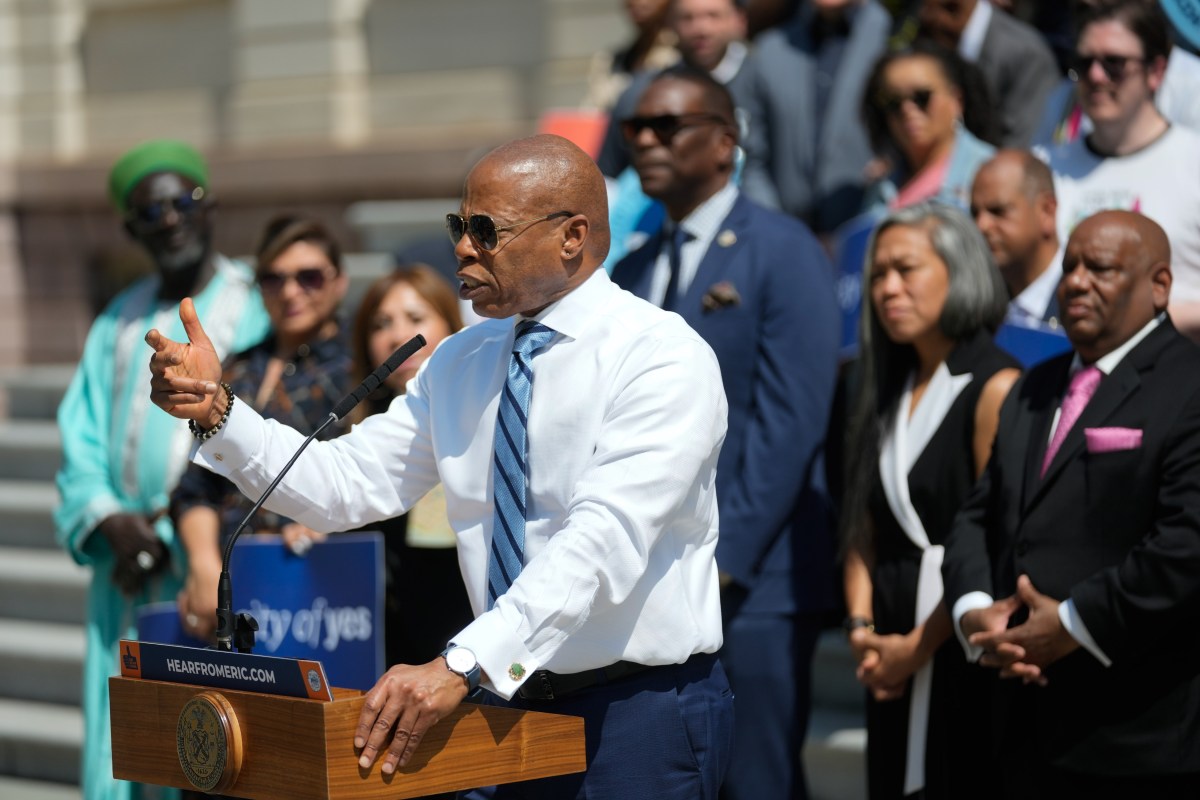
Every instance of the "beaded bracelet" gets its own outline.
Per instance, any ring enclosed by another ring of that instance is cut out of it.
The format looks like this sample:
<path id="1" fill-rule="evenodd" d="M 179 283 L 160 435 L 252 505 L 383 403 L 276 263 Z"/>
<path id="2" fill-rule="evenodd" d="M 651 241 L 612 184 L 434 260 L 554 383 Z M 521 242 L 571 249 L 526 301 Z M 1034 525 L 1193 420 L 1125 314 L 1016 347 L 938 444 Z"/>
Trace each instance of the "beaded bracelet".
<path id="1" fill-rule="evenodd" d="M 202 442 L 206 441 L 215 435 L 223 426 L 229 417 L 235 398 L 231 384 L 223 382 L 219 385 L 225 390 L 227 398 L 227 406 L 218 422 L 211 428 L 207 430 L 202 429 L 195 420 L 189 420 L 189 428 L 194 437 Z"/>

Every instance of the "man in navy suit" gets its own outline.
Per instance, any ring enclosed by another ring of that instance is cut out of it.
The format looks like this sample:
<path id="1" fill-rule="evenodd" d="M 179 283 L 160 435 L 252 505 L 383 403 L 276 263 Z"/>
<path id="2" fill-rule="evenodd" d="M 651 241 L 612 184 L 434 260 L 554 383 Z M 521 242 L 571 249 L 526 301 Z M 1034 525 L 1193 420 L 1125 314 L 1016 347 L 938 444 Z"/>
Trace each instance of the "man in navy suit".
<path id="1" fill-rule="evenodd" d="M 730 93 L 706 73 L 679 66 L 663 73 L 652 82 L 623 126 L 645 193 L 663 203 L 668 217 L 660 230 L 616 265 L 612 279 L 633 293 L 680 314 L 710 344 L 718 358 L 729 406 L 729 427 L 716 472 L 721 531 L 716 556 L 721 575 L 725 641 L 722 656 L 736 695 L 733 753 L 722 796 L 729 798 L 798 798 L 806 795 L 799 756 L 808 720 L 810 665 L 823 615 L 833 607 L 833 541 L 822 451 L 836 381 L 838 320 L 831 266 L 811 232 L 796 220 L 748 201 L 731 181 L 738 135 Z"/>
<path id="2" fill-rule="evenodd" d="M 1010 798 L 1115 797 L 1195 798 L 1200 786 L 1200 644 L 1193 632 L 1200 609 L 1200 351 L 1176 330 L 1166 312 L 1172 280 L 1168 239 L 1160 226 L 1134 211 L 1104 211 L 1081 222 L 1067 243 L 1058 293 L 1061 318 L 1074 351 L 1033 368 L 1014 386 L 1003 408 L 990 464 L 955 522 L 944 556 L 945 597 L 969 654 L 1019 680 L 1001 682 L 995 729 L 1001 748 L 1003 795 Z M 998 777 L 981 770 L 982 780 L 992 783 Z"/>

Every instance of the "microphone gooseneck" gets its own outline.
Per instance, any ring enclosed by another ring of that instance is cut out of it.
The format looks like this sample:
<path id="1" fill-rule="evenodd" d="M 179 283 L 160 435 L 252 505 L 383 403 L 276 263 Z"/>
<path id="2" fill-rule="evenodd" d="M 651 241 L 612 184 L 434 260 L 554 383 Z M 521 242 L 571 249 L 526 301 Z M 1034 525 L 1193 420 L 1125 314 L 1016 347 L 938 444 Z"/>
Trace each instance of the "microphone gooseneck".
<path id="1" fill-rule="evenodd" d="M 309 444 L 330 424 L 343 418 L 386 380 L 391 373 L 426 344 L 425 338 L 418 334 L 399 348 L 355 389 L 338 403 L 323 422 L 307 437 L 284 467 L 255 503 L 229 539 L 224 549 L 218 586 L 217 625 L 215 634 L 217 650 L 231 651 L 236 642 L 239 652 L 249 652 L 253 646 L 253 631 L 257 629 L 257 623 L 248 615 L 240 615 L 236 620 L 232 610 L 232 585 L 229 569 L 233 546 L 251 520 Z"/>

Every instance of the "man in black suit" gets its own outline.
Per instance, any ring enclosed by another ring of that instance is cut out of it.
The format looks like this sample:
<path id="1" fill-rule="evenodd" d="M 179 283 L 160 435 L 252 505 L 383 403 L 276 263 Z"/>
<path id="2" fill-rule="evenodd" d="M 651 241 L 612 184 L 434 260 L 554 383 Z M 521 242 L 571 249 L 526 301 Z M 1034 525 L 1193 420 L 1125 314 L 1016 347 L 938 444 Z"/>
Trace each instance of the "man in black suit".
<path id="1" fill-rule="evenodd" d="M 955 523 L 944 562 L 945 596 L 968 654 L 1018 680 L 1001 681 L 995 711 L 1005 797 L 1196 797 L 1200 778 L 1200 642 L 1189 630 L 1200 611 L 1200 350 L 1178 333 L 1166 312 L 1172 280 L 1168 239 L 1159 225 L 1135 212 L 1106 211 L 1082 221 L 1068 241 L 1058 293 L 1061 319 L 1075 351 L 1031 369 L 1014 388 L 1002 410 L 991 462 Z"/>

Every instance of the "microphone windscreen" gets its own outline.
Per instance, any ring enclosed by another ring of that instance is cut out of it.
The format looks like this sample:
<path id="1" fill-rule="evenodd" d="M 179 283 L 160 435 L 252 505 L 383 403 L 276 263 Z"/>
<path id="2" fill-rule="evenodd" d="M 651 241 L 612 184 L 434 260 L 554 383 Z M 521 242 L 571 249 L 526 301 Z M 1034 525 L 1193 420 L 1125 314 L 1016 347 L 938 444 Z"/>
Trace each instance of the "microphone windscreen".
<path id="1" fill-rule="evenodd" d="M 399 348 L 382 364 L 375 370 L 354 390 L 340 401 L 333 409 L 331 413 L 339 422 L 364 399 L 382 384 L 392 372 L 426 344 L 426 340 L 422 335 L 418 334 Z"/>

